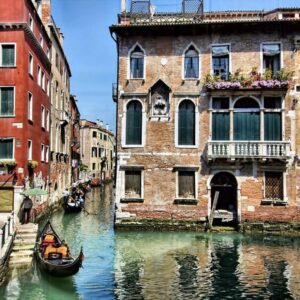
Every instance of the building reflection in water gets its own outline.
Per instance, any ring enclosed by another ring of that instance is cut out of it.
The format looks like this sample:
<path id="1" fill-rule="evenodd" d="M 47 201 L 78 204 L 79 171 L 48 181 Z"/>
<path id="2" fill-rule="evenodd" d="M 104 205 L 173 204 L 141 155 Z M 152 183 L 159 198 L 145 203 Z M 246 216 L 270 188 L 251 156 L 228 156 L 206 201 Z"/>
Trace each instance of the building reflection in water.
<path id="1" fill-rule="evenodd" d="M 265 238 L 255 238 L 234 234 L 221 234 L 209 235 L 194 233 L 116 232 L 115 263 L 115 281 L 116 287 L 115 292 L 117 299 L 237 299 L 299 299 L 300 293 L 300 278 L 299 274 L 300 266 L 299 252 L 300 240 L 292 240 L 288 238 L 281 238 L 282 243 L 278 243 L 278 238 L 266 242 Z"/>

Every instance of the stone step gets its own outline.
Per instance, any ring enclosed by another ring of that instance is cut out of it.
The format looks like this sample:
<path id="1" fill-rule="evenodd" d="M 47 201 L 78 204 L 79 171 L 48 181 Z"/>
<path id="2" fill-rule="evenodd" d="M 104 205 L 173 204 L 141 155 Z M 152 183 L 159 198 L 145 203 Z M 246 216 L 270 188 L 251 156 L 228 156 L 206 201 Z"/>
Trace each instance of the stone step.
<path id="1" fill-rule="evenodd" d="M 36 241 L 36 239 L 15 239 L 14 241 L 14 245 L 19 245 L 17 246 L 24 245 L 35 245 Z"/>
<path id="2" fill-rule="evenodd" d="M 17 239 L 32 239 L 34 238 L 35 240 L 36 236 L 36 233 L 28 233 L 24 234 L 26 233 L 19 234 L 19 233 L 14 237 Z"/>
<path id="3" fill-rule="evenodd" d="M 10 258 L 23 257 L 28 257 L 29 255 L 29 257 L 33 256 L 33 250 L 24 250 L 20 251 L 13 251 L 10 256 Z"/>
<path id="4" fill-rule="evenodd" d="M 35 245 L 30 244 L 27 244 L 23 245 L 14 245 L 13 249 L 12 250 L 12 251 L 16 251 L 29 250 L 33 250 Z"/>
<path id="5" fill-rule="evenodd" d="M 22 225 L 18 226 L 16 230 L 17 230 L 18 233 L 28 233 L 37 232 L 38 230 L 38 225 L 34 224 L 25 224 L 27 225 Z"/>
<path id="6" fill-rule="evenodd" d="M 20 257 L 16 257 L 11 259 L 10 258 L 9 265 L 10 267 L 14 266 L 29 265 L 32 263 L 32 257 L 26 257 L 18 258 Z"/>

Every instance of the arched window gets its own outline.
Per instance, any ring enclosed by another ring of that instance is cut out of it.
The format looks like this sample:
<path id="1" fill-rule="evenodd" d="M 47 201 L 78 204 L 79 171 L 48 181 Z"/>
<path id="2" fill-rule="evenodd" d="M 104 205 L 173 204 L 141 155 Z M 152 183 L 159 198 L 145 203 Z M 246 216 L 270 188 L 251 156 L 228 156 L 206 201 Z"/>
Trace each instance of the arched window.
<path id="1" fill-rule="evenodd" d="M 179 107 L 178 120 L 178 145 L 195 145 L 195 106 L 193 102 L 189 100 L 185 100 L 180 103 Z"/>
<path id="2" fill-rule="evenodd" d="M 135 100 L 136 101 L 132 101 L 127 105 L 126 120 L 126 144 L 129 145 L 141 145 L 142 143 L 142 106 L 140 102 Z"/>
<path id="3" fill-rule="evenodd" d="M 130 78 L 134 78 L 132 79 L 139 78 L 143 78 L 144 76 L 144 53 L 140 47 L 138 46 L 136 46 L 130 55 Z"/>
<path id="4" fill-rule="evenodd" d="M 196 50 L 194 46 L 190 46 L 184 55 L 184 78 L 188 79 L 199 78 L 199 54 Z"/>
<path id="5" fill-rule="evenodd" d="M 254 99 L 250 98 L 242 98 L 236 102 L 234 109 L 234 140 L 260 140 L 260 112 L 259 105 Z"/>

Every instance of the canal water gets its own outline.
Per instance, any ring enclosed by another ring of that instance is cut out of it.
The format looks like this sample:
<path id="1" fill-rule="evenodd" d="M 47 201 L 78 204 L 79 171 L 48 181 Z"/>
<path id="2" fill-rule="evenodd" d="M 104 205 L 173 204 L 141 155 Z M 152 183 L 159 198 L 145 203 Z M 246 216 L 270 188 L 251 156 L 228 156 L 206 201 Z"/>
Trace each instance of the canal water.
<path id="1" fill-rule="evenodd" d="M 85 212 L 66 215 L 62 212 L 55 213 L 52 217 L 53 225 L 58 232 L 69 244 L 74 255 L 78 253 L 82 244 L 85 256 L 84 267 L 76 275 L 68 278 L 56 278 L 40 272 L 39 268 L 34 264 L 30 270 L 21 272 L 13 271 L 8 281 L 0 290 L 0 299 L 60 300 L 75 299 L 164 299 L 296 299 L 300 299 L 300 242 L 298 238 L 247 236 L 237 234 L 217 234 L 161 232 L 114 232 L 113 227 L 114 204 L 112 187 L 108 185 L 104 189 L 96 188 L 88 195 Z"/>

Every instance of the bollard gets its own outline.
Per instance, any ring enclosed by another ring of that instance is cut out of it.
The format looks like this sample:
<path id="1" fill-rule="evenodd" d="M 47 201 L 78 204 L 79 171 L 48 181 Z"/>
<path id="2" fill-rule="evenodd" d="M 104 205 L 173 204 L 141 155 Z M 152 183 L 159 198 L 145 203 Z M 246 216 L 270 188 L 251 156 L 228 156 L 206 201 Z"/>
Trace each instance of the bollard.
<path id="1" fill-rule="evenodd" d="M 15 229 L 14 222 L 14 212 L 12 212 L 11 215 L 11 221 L 10 225 L 12 226 L 10 228 L 11 236 L 14 232 L 14 227 Z"/>
<path id="2" fill-rule="evenodd" d="M 11 232 L 10 229 L 11 231 L 11 224 L 10 226 L 11 221 L 11 218 L 10 215 L 7 219 L 7 236 L 10 236 Z"/>

